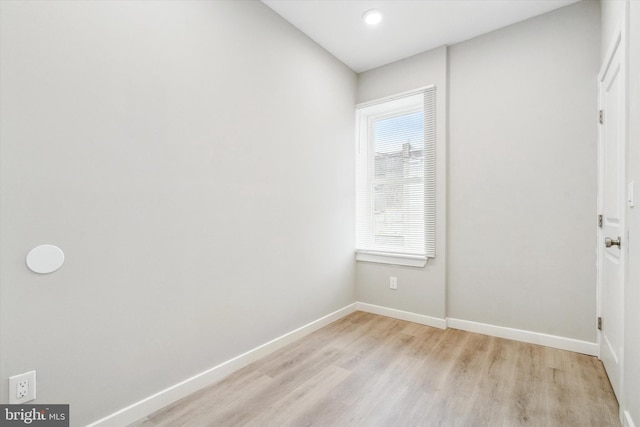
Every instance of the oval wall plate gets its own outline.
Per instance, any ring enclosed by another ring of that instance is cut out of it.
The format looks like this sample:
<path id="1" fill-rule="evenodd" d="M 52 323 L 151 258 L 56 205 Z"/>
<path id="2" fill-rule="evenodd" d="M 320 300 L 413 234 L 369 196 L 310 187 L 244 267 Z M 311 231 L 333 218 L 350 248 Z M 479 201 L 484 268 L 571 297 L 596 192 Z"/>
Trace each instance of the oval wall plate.
<path id="1" fill-rule="evenodd" d="M 32 249 L 28 254 L 26 258 L 26 263 L 29 269 L 36 273 L 43 274 L 54 272 L 60 268 L 64 262 L 64 254 L 62 250 L 56 246 L 52 245 L 41 245 Z"/>

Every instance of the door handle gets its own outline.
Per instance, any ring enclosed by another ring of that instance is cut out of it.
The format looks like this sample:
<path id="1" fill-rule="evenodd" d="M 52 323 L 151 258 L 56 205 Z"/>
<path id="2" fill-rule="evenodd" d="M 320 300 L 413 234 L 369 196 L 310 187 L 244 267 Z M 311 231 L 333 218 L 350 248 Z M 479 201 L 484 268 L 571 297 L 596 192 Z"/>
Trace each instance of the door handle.
<path id="1" fill-rule="evenodd" d="M 621 246 L 621 239 L 619 236 L 617 239 L 613 239 L 609 237 L 606 237 L 605 240 L 605 245 L 608 249 L 609 248 L 613 246 L 618 246 L 619 249 Z"/>

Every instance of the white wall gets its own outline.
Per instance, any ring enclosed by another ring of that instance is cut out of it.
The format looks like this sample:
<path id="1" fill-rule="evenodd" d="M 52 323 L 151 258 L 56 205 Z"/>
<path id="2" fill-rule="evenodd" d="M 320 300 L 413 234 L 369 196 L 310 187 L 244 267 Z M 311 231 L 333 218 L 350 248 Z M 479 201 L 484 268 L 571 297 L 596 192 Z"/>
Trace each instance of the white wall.
<path id="1" fill-rule="evenodd" d="M 596 287 L 595 250 L 597 125 L 596 120 L 597 91 L 596 80 L 599 64 L 599 6 L 597 2 L 584 1 L 450 47 L 450 168 L 448 317 L 595 342 Z"/>
<path id="2" fill-rule="evenodd" d="M 356 300 L 438 318 L 453 317 L 594 342 L 595 291 L 596 75 L 599 65 L 599 3 L 586 1 L 451 47 L 438 49 L 364 73 L 358 77 L 259 2 L 218 1 L 40 2 L 0 2 L 0 264 L 0 379 L 32 369 L 38 370 L 38 402 L 71 403 L 74 426 L 91 422 Z M 353 104 L 430 84 L 438 86 L 438 255 L 423 270 L 353 262 L 353 216 Z M 65 250 L 68 262 L 55 274 L 37 277 L 23 266 L 26 252 L 40 243 L 55 243 Z M 627 328 L 626 375 L 638 379 L 640 346 L 632 328 Z M 628 387 L 628 400 L 639 401 L 638 382 Z M 616 14 L 603 6 L 603 30 Z M 638 87 L 633 86 L 631 111 L 637 115 Z M 397 292 L 387 288 L 390 275 L 400 278 Z M 630 266 L 630 281 L 640 285 L 640 273 Z M 632 236 L 638 228 L 632 212 L 628 217 Z M 632 3 L 632 21 L 638 23 L 638 7 Z M 7 387 L 0 387 L 0 401 L 7 402 Z M 638 70 L 638 54 L 632 57 L 632 69 Z M 631 128 L 632 140 L 638 141 L 638 129 Z M 629 166 L 634 178 L 640 167 Z"/>
<path id="3" fill-rule="evenodd" d="M 1 402 L 7 402 L 7 377 L 33 369 L 38 370 L 38 403 L 70 403 L 73 426 L 86 424 L 355 301 L 353 253 L 353 146 L 356 75 L 259 2 L 217 1 L 152 1 L 52 2 L 1 2 L 1 148 L 0 269 Z M 39 276 L 28 271 L 23 258 L 32 247 L 45 243 L 57 244 L 66 252 L 66 263 L 57 273 Z"/>
<path id="4" fill-rule="evenodd" d="M 450 47 L 442 48 L 360 74 L 358 84 L 358 101 L 363 102 L 429 84 L 448 89 L 448 99 L 440 99 L 438 124 L 445 139 L 437 149 L 440 156 L 439 219 L 439 244 L 444 244 L 442 236 L 448 229 L 448 247 L 439 247 L 437 257 L 421 269 L 358 263 L 356 281 L 359 301 L 441 318 L 448 317 L 561 336 L 595 343 L 595 232 L 593 228 L 596 212 L 596 79 L 599 63 L 599 2 L 585 1 Z M 398 291 L 389 290 L 388 281 L 391 275 L 399 277 Z"/>
<path id="5" fill-rule="evenodd" d="M 626 209 L 626 219 L 628 231 L 627 243 L 628 274 L 625 289 L 624 328 L 624 354 L 622 404 L 625 419 L 640 427 L 640 328 L 640 261 L 640 250 L 638 246 L 640 241 L 640 3 L 636 1 L 607 0 L 601 2 L 602 14 L 602 38 L 601 55 L 603 59 L 619 25 L 625 17 L 625 8 L 627 13 L 628 45 L 627 54 L 628 68 L 628 129 L 627 182 L 635 182 L 635 207 Z"/>
<path id="6" fill-rule="evenodd" d="M 446 117 L 447 82 L 447 49 L 443 47 L 360 74 L 358 81 L 358 102 L 365 102 L 425 86 L 435 85 L 437 98 L 436 137 L 437 210 L 436 215 L 436 258 L 429 260 L 425 268 L 402 267 L 362 262 L 358 262 L 356 268 L 356 283 L 358 300 L 363 302 L 441 319 L 445 318 L 446 246 Z M 389 287 L 389 276 L 398 277 L 398 289 L 392 291 Z"/>

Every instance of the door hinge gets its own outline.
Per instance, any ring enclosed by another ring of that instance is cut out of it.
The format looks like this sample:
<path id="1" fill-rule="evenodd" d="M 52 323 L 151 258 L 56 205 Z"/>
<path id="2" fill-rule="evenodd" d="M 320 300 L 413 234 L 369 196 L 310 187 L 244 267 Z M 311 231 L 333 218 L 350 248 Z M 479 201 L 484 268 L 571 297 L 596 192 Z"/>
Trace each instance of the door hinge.
<path id="1" fill-rule="evenodd" d="M 600 214 L 598 216 L 598 226 L 599 228 L 603 228 L 603 216 L 604 215 Z"/>
<path id="2" fill-rule="evenodd" d="M 602 317 L 598 317 L 597 320 L 597 326 L 598 330 L 602 330 Z"/>
<path id="3" fill-rule="evenodd" d="M 603 124 L 603 110 L 599 110 L 599 123 L 602 124 Z"/>

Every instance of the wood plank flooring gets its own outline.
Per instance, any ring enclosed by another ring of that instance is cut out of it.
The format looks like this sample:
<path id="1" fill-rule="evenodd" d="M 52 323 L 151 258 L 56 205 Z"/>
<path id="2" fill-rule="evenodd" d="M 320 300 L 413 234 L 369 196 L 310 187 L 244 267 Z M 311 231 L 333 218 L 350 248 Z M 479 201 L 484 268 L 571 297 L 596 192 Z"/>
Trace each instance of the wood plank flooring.
<path id="1" fill-rule="evenodd" d="M 223 380 L 152 414 L 131 425 L 136 427 L 183 426 L 385 426 L 471 427 L 480 426 L 600 427 L 619 426 L 618 406 L 601 362 L 595 357 L 452 329 L 443 330 L 363 312 L 355 312 L 240 370 Z"/>

